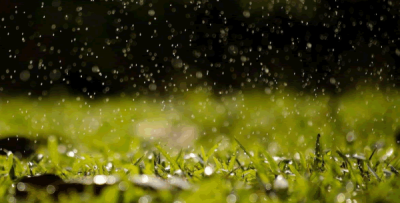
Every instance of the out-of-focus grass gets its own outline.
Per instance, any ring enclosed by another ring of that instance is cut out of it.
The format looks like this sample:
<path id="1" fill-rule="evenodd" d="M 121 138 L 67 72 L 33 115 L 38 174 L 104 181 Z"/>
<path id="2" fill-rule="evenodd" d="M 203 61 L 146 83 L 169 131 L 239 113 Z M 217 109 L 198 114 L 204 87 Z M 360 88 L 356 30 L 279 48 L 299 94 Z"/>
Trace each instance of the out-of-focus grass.
<path id="1" fill-rule="evenodd" d="M 59 137 L 75 144 L 81 144 L 91 149 L 110 149 L 117 152 L 128 152 L 132 145 L 137 146 L 141 139 L 150 141 L 160 139 L 164 142 L 174 143 L 176 137 L 180 137 L 187 128 L 193 130 L 188 134 L 195 135 L 189 138 L 178 147 L 199 146 L 211 147 L 218 139 L 235 137 L 243 138 L 243 142 L 253 143 L 258 142 L 265 146 L 272 154 L 279 153 L 289 153 L 294 149 L 303 150 L 310 147 L 316 134 L 320 133 L 327 148 L 333 148 L 337 146 L 358 148 L 370 145 L 379 140 L 392 144 L 394 140 L 393 135 L 399 124 L 399 111 L 400 96 L 394 92 L 384 93 L 370 89 L 365 89 L 347 93 L 339 97 L 321 96 L 315 97 L 305 95 L 301 96 L 292 92 L 275 93 L 270 95 L 258 93 L 213 97 L 201 92 L 196 94 L 189 93 L 171 98 L 145 99 L 109 98 L 98 101 L 67 97 L 47 98 L 41 101 L 29 100 L 22 98 L 2 98 L 0 106 L 0 133 L 2 137 L 14 134 L 33 138 L 38 137 L 47 137 L 53 135 Z"/>
<path id="2" fill-rule="evenodd" d="M 13 197 L 8 188 L 12 181 L 10 172 L 14 163 L 14 176 L 19 177 L 33 173 L 54 173 L 66 179 L 103 174 L 112 174 L 120 176 L 130 186 L 124 189 L 123 195 L 126 202 L 142 200 L 157 202 L 199 202 L 203 201 L 218 202 L 310 201 L 343 202 L 348 199 L 360 201 L 398 200 L 398 178 L 394 169 L 398 168 L 398 156 L 394 133 L 399 125 L 400 97 L 396 91 L 385 92 L 368 89 L 362 89 L 338 97 L 301 95 L 291 92 L 278 92 L 270 95 L 258 93 L 213 97 L 203 92 L 179 95 L 174 98 L 142 99 L 112 98 L 96 101 L 68 97 L 52 98 L 36 101 L 19 98 L 2 98 L 0 106 L 0 136 L 16 135 L 47 141 L 37 152 L 44 155 L 43 160 L 34 167 L 28 167 L 27 161 L 11 157 L 0 157 L 1 175 L 0 195 L 7 198 Z M 194 185 L 194 189 L 180 192 L 160 191 L 148 191 L 128 183 L 129 176 L 141 173 L 168 178 L 168 174 L 173 175 L 181 169 L 183 177 Z M 117 185 L 109 188 L 98 197 L 80 195 L 60 198 L 65 202 L 77 197 L 81 201 L 114 201 L 121 188 Z M 368 158 L 377 146 L 378 150 L 371 159 L 358 161 L 350 156 L 357 153 Z M 321 153 L 316 153 L 315 141 L 320 132 Z M 161 155 L 161 163 L 156 170 L 154 152 Z M 183 157 L 192 153 L 191 157 L 200 157 L 200 159 Z M 41 194 L 32 198 L 48 198 Z M 177 144 L 177 140 L 186 137 L 182 142 Z"/>

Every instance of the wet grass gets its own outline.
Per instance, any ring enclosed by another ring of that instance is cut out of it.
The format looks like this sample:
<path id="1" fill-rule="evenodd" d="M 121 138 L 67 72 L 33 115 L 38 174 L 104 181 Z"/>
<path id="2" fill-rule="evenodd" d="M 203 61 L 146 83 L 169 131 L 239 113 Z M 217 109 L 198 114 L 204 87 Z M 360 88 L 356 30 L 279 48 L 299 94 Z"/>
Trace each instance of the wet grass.
<path id="1" fill-rule="evenodd" d="M 400 99 L 397 92 L 384 92 L 364 89 L 334 99 L 328 96 L 301 96 L 288 92 L 269 95 L 236 95 L 220 98 L 211 97 L 205 93 L 186 95 L 165 101 L 114 99 L 93 102 L 74 98 L 51 98 L 36 103 L 18 98 L 6 100 L 2 98 L 0 128 L 1 138 L 12 137 L 12 146 L 9 139 L 0 140 L 5 152 L 0 157 L 0 196 L 5 201 L 54 202 L 209 202 L 396 202 L 400 199 L 399 182 L 399 155 L 396 140 Z M 178 143 L 189 132 L 190 136 Z M 172 133 L 166 137 L 162 133 Z"/>

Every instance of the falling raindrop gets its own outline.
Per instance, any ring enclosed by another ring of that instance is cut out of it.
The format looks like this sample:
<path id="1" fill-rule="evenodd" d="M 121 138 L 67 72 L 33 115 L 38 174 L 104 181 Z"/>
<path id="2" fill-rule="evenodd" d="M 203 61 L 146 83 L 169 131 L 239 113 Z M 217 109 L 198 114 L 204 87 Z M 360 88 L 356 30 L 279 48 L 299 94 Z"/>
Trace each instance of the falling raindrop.
<path id="1" fill-rule="evenodd" d="M 197 73 L 196 71 L 196 77 L 200 79 L 204 76 L 203 75 L 202 72 L 198 71 Z"/>
<path id="2" fill-rule="evenodd" d="M 152 9 L 148 11 L 148 15 L 150 16 L 154 16 L 155 15 L 155 11 Z"/>
<path id="3" fill-rule="evenodd" d="M 55 81 L 60 79 L 61 75 L 61 72 L 59 70 L 55 69 L 54 70 L 50 72 L 49 76 L 51 79 L 51 80 Z"/>
<path id="4" fill-rule="evenodd" d="M 238 47 L 234 45 L 230 45 L 228 48 L 228 52 L 232 55 L 237 55 L 239 51 Z"/>
<path id="5" fill-rule="evenodd" d="M 171 64 L 174 68 L 179 69 L 183 67 L 183 61 L 181 59 L 177 58 L 175 60 L 175 58 L 171 60 Z"/>
<path id="6" fill-rule="evenodd" d="M 149 89 L 152 91 L 156 91 L 157 87 L 157 85 L 153 83 L 149 85 Z"/>
<path id="7" fill-rule="evenodd" d="M 25 70 L 21 72 L 20 75 L 20 79 L 23 81 L 28 81 L 30 77 L 30 72 L 27 70 Z"/>
<path id="8" fill-rule="evenodd" d="M 250 11 L 249 10 L 245 10 L 244 12 L 243 10 L 243 15 L 245 18 L 249 18 L 250 16 Z"/>
<path id="9" fill-rule="evenodd" d="M 100 70 L 98 66 L 93 66 L 92 68 L 92 72 L 95 73 L 101 72 L 100 71 Z"/>

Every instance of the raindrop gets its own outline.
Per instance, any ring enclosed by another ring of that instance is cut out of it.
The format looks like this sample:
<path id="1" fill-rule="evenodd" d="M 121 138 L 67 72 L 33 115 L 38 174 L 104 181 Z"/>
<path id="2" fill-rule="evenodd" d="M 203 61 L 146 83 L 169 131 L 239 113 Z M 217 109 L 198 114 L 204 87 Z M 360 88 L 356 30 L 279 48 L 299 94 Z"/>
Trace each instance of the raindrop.
<path id="1" fill-rule="evenodd" d="M 396 49 L 395 52 L 397 56 L 400 56 L 400 50 L 398 49 Z"/>
<path id="2" fill-rule="evenodd" d="M 26 81 L 28 81 L 30 77 L 30 72 L 27 70 L 25 70 L 21 72 L 20 75 L 20 79 L 25 82 Z"/>
<path id="3" fill-rule="evenodd" d="M 234 203 L 238 200 L 237 199 L 236 195 L 232 194 L 231 194 L 229 195 L 228 195 L 226 199 L 227 203 Z"/>
<path id="4" fill-rule="evenodd" d="M 152 91 L 156 91 L 157 87 L 157 85 L 153 83 L 149 85 L 149 89 Z"/>
<path id="5" fill-rule="evenodd" d="M 245 63 L 247 61 L 247 57 L 245 56 L 241 56 L 241 58 L 240 58 L 243 63 Z"/>
<path id="6" fill-rule="evenodd" d="M 113 167 L 113 164 L 110 162 L 108 163 L 107 164 L 105 167 L 107 171 L 111 171 Z"/>
<path id="7" fill-rule="evenodd" d="M 345 195 L 343 193 L 339 193 L 336 198 L 337 198 L 337 202 L 339 202 L 340 203 L 345 201 Z"/>
<path id="8" fill-rule="evenodd" d="M 175 58 L 171 60 L 171 64 L 174 68 L 179 69 L 183 67 L 183 62 L 182 60 L 178 58 L 176 60 Z"/>
<path id="9" fill-rule="evenodd" d="M 288 185 L 288 181 L 281 175 L 278 175 L 275 180 L 273 186 L 274 189 L 277 190 L 284 190 L 288 189 L 289 183 Z"/>
<path id="10" fill-rule="evenodd" d="M 249 201 L 253 203 L 256 202 L 257 202 L 258 198 L 258 195 L 255 193 L 251 194 L 249 197 Z"/>
<path id="11" fill-rule="evenodd" d="M 356 137 L 354 131 L 351 131 L 347 133 L 346 138 L 347 142 L 353 142 L 354 141 Z"/>
<path id="12" fill-rule="evenodd" d="M 332 77 L 331 79 L 330 77 L 330 83 L 334 85 L 335 83 L 336 85 L 336 79 Z"/>
<path id="13" fill-rule="evenodd" d="M 200 79 L 204 76 L 203 75 L 202 72 L 198 71 L 197 73 L 196 71 L 196 77 Z"/>
<path id="14" fill-rule="evenodd" d="M 271 95 L 271 91 L 272 92 L 270 88 L 266 87 L 264 91 L 265 93 L 269 95 L 270 93 Z"/>
<path id="15" fill-rule="evenodd" d="M 346 188 L 347 192 L 352 192 L 354 188 L 354 184 L 350 181 L 346 184 Z"/>
<path id="16" fill-rule="evenodd" d="M 209 176 L 212 175 L 213 171 L 213 169 L 209 166 L 207 166 L 204 171 L 205 175 Z"/>
<path id="17" fill-rule="evenodd" d="M 25 191 L 26 187 L 26 185 L 24 183 L 20 182 L 17 184 L 17 187 L 18 191 Z"/>
<path id="18" fill-rule="evenodd" d="M 67 152 L 67 156 L 70 157 L 74 157 L 75 155 L 76 154 L 72 151 L 68 151 L 70 152 Z"/>
<path id="19" fill-rule="evenodd" d="M 98 66 L 93 66 L 92 68 L 92 72 L 95 73 L 101 72 L 100 71 L 100 70 Z"/>
<path id="20" fill-rule="evenodd" d="M 243 10 L 243 15 L 245 18 L 249 18 L 250 16 L 251 15 L 249 10 L 245 10 L 244 12 Z"/>
<path id="21" fill-rule="evenodd" d="M 53 193 L 57 190 L 56 189 L 54 185 L 48 185 L 46 189 L 46 190 L 48 193 L 49 194 L 55 194 Z"/>
<path id="22" fill-rule="evenodd" d="M 230 45 L 228 48 L 228 52 L 232 55 L 237 55 L 239 51 L 238 47 L 234 45 Z"/>
<path id="23" fill-rule="evenodd" d="M 100 185 L 102 185 L 106 183 L 107 181 L 107 176 L 103 175 L 96 175 L 93 179 L 94 183 Z"/>
<path id="24" fill-rule="evenodd" d="M 148 11 L 148 15 L 150 16 L 154 16 L 155 15 L 155 11 L 152 9 Z"/>
<path id="25" fill-rule="evenodd" d="M 55 7 L 59 7 L 61 4 L 61 0 L 53 0 L 52 2 L 52 6 Z"/>
<path id="26" fill-rule="evenodd" d="M 49 75 L 50 79 L 54 81 L 58 80 L 58 78 L 59 80 L 61 76 L 61 72 L 59 70 L 55 69 L 51 71 Z"/>

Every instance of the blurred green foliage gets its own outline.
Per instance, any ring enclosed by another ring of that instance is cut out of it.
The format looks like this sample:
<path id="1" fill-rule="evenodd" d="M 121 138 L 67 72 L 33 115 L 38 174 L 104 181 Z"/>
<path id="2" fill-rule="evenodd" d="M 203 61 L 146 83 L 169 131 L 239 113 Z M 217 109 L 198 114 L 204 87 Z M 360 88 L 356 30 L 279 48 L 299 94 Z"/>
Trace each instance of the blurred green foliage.
<path id="1" fill-rule="evenodd" d="M 396 91 L 381 91 L 371 88 L 361 88 L 338 97 L 302 95 L 292 92 L 276 92 L 272 94 L 253 93 L 216 97 L 202 91 L 183 94 L 161 100 L 145 98 L 130 100 L 122 98 L 106 98 L 102 101 L 71 97 L 45 98 L 40 102 L 23 98 L 2 98 L 0 108 L 0 128 L 2 137 L 13 135 L 48 141 L 36 152 L 44 155 L 43 160 L 33 167 L 28 166 L 28 161 L 11 156 L 0 158 L 0 195 L 5 198 L 13 197 L 8 187 L 13 181 L 12 176 L 19 177 L 30 174 L 53 173 L 67 179 L 104 174 L 118 175 L 128 186 L 122 194 L 118 185 L 110 186 L 99 196 L 93 196 L 90 192 L 61 197 L 61 202 L 73 201 L 80 202 L 116 202 L 121 195 L 125 202 L 137 201 L 166 202 L 267 202 L 309 202 L 318 200 L 324 202 L 342 202 L 350 200 L 359 202 L 374 201 L 396 202 L 398 198 L 398 152 L 394 134 L 399 124 L 399 110 L 400 98 Z M 174 175 L 179 169 L 194 188 L 182 191 L 150 191 L 129 183 L 129 177 L 140 174 L 155 175 L 168 179 L 168 175 Z M 173 145 L 181 136 L 185 136 L 188 126 L 196 130 L 188 134 L 196 134 L 178 145 Z M 30 198 L 43 202 L 49 201 L 45 191 L 39 191 Z M 315 151 L 317 133 L 321 133 L 319 154 Z M 367 160 L 353 158 L 354 154 L 363 155 Z M 188 157 L 200 157 L 203 162 Z M 376 148 L 372 160 L 368 159 Z M 107 168 L 110 162 L 113 168 Z M 161 164 L 156 163 L 159 157 Z"/>

